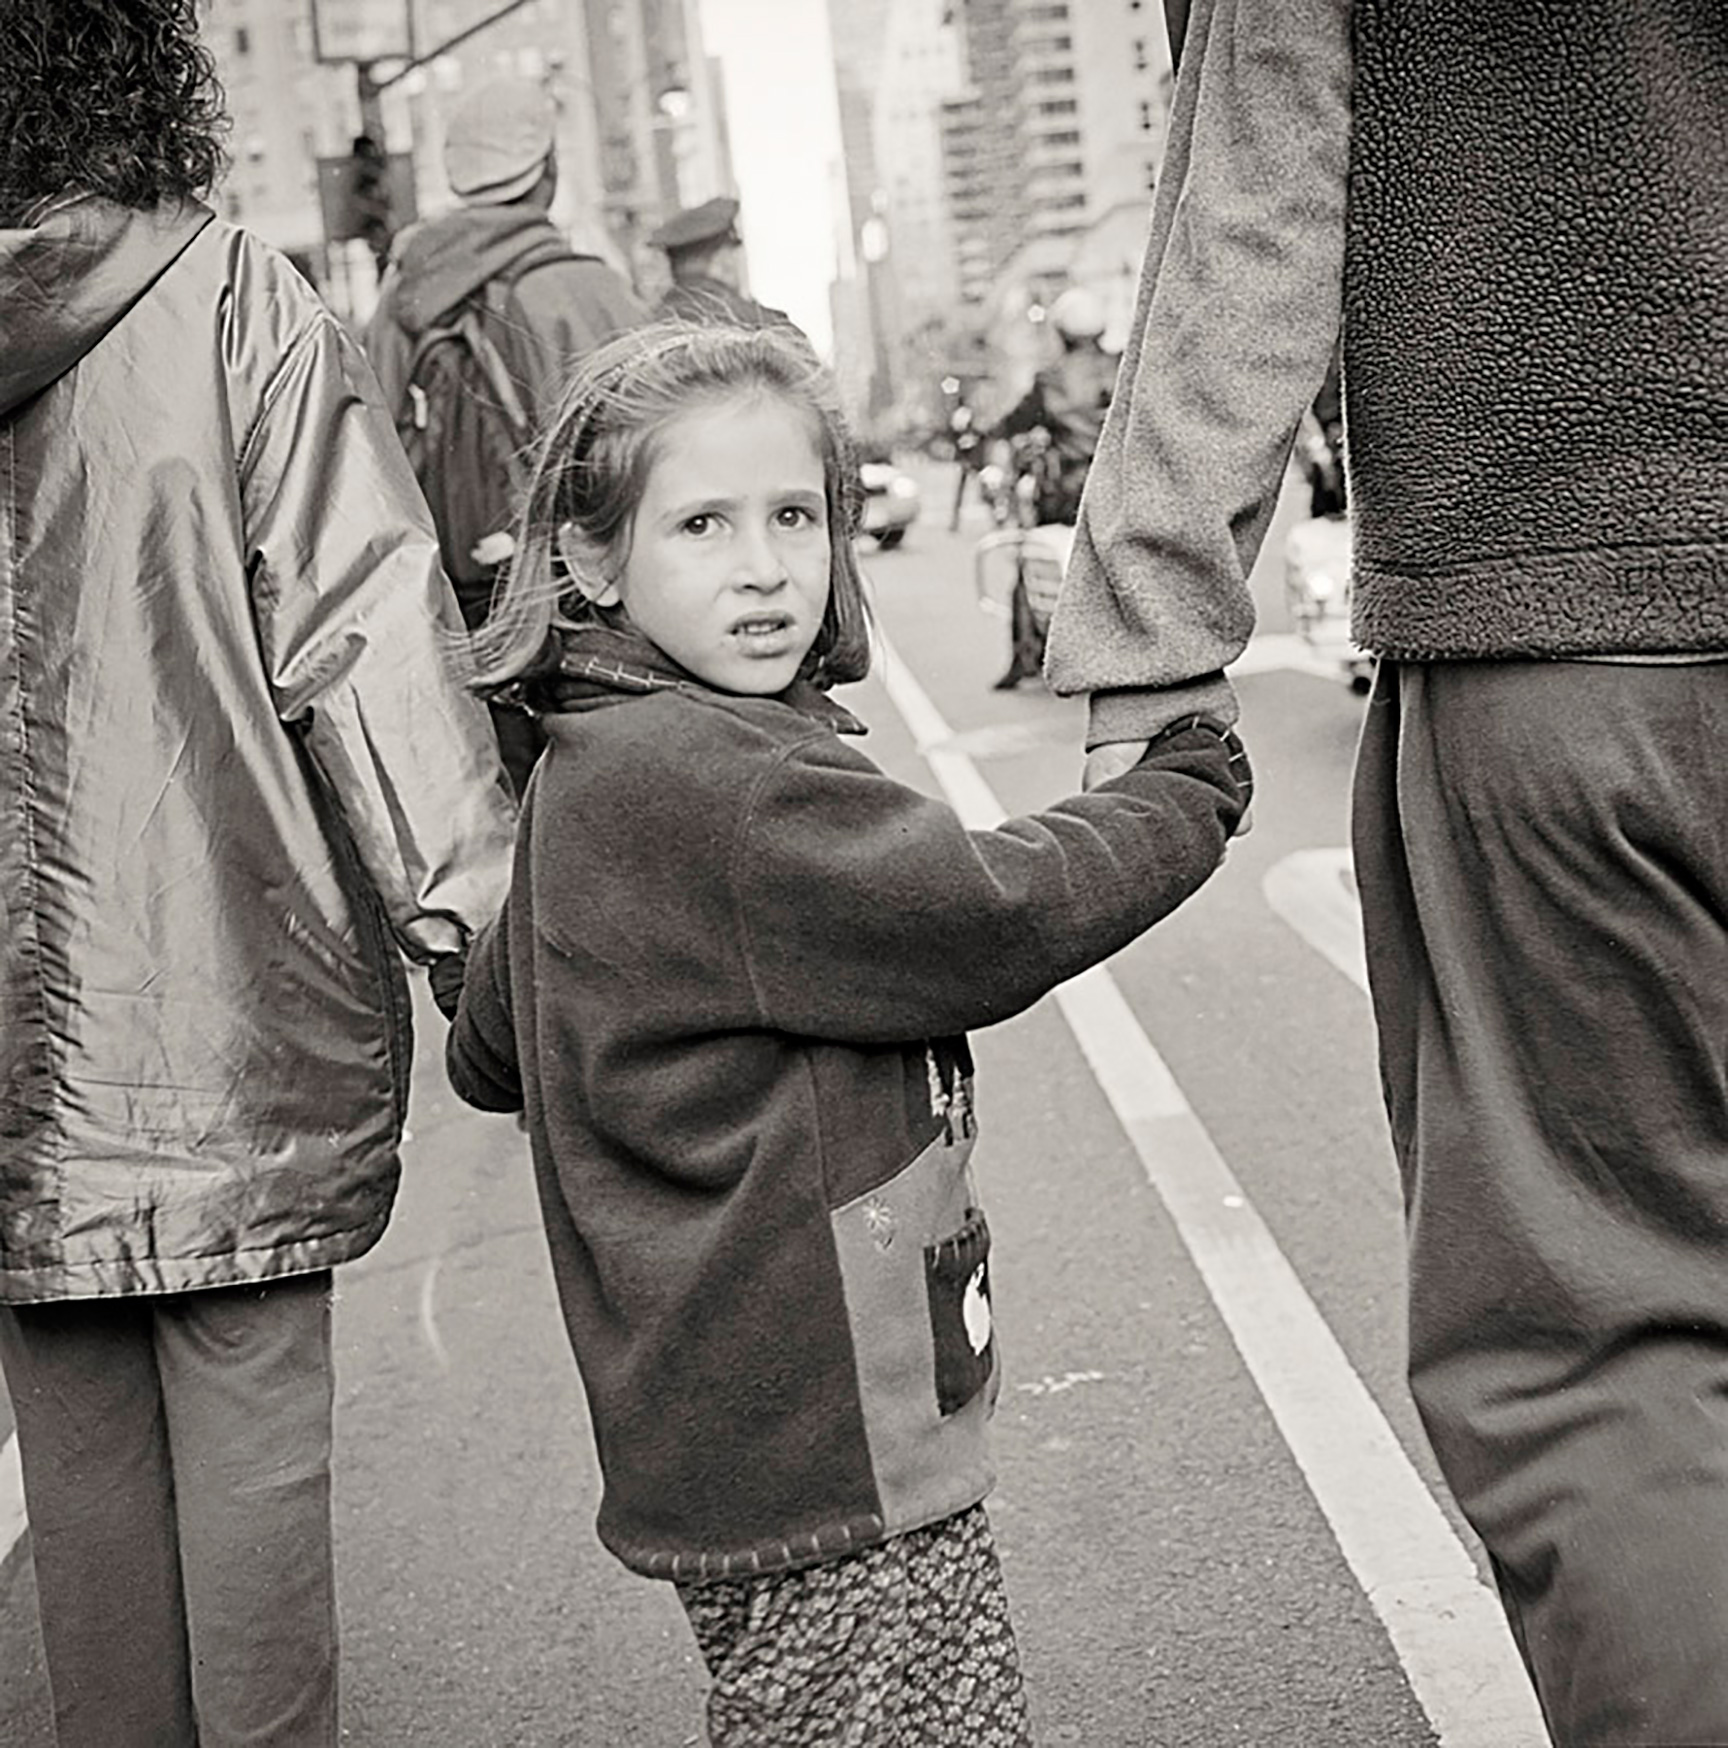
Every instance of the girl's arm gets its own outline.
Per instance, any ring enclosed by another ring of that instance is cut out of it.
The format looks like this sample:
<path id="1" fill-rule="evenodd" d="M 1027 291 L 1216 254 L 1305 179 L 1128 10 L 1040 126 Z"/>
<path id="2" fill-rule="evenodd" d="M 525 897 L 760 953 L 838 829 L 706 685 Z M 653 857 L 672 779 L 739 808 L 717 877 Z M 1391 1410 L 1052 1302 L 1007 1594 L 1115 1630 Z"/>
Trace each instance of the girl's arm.
<path id="1" fill-rule="evenodd" d="M 1166 731 L 1134 770 L 1098 789 L 988 831 L 968 831 L 949 807 L 895 781 L 836 739 L 807 743 L 776 767 L 751 800 L 734 869 L 735 899 L 744 923 L 746 961 L 765 1025 L 800 1034 L 868 1044 L 959 1032 L 1006 1018 L 1126 944 L 1180 904 L 1213 872 L 1250 795 L 1247 761 L 1237 742 L 1213 726 L 1192 722 Z"/>
<path id="2" fill-rule="evenodd" d="M 520 1111 L 525 1103 L 516 1048 L 508 962 L 508 900 L 497 918 L 481 930 L 470 949 L 460 1003 L 446 1040 L 446 1068 L 453 1090 L 467 1103 L 486 1111 Z"/>

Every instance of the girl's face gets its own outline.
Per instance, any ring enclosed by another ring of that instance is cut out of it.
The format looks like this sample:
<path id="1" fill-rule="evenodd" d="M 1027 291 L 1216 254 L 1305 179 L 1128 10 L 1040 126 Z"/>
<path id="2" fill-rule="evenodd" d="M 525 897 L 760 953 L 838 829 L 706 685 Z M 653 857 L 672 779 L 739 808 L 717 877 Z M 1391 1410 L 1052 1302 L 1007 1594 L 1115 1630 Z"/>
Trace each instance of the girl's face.
<path id="1" fill-rule="evenodd" d="M 628 559 L 597 599 L 603 604 L 620 600 L 631 623 L 684 668 L 718 690 L 755 695 L 777 694 L 791 684 L 820 630 L 830 594 L 830 545 L 823 464 L 807 415 L 780 399 L 754 393 L 692 410 L 666 427 L 633 523 Z"/>

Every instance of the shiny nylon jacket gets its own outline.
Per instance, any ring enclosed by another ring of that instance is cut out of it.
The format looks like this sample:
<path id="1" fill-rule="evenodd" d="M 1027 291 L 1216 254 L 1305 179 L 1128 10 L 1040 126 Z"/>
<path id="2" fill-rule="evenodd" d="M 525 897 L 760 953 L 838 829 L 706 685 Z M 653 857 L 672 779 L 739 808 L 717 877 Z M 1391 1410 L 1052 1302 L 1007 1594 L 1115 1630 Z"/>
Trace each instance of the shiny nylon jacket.
<path id="1" fill-rule="evenodd" d="M 177 1291 L 320 1269 L 364 1251 L 382 1232 L 394 1193 L 411 1043 L 401 950 L 420 961 L 457 948 L 495 909 L 506 887 L 511 814 L 486 716 L 446 675 L 447 638 L 461 629 L 424 507 L 368 369 L 337 323 L 280 254 L 194 205 L 142 214 L 86 199 L 60 204 L 29 229 L 0 230 L 0 1248 L 0 1300 L 21 1301 Z"/>

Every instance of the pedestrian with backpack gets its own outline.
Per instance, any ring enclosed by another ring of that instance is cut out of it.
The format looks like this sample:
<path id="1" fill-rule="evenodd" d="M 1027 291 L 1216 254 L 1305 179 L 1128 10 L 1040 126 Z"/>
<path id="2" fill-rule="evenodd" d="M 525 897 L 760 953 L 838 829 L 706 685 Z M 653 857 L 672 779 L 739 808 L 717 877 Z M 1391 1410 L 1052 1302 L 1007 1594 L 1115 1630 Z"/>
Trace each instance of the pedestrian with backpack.
<path id="1" fill-rule="evenodd" d="M 556 106 L 542 83 L 502 76 L 476 86 L 448 117 L 444 150 L 445 171 L 460 206 L 405 233 L 366 335 L 366 346 L 438 529 L 443 560 L 469 628 L 484 620 L 509 552 L 509 530 L 530 442 L 549 414 L 571 366 L 606 340 L 647 320 L 647 312 L 623 279 L 598 257 L 576 253 L 548 216 L 557 185 Z M 492 712 L 505 767 L 520 794 L 544 739 L 531 716 L 497 703 Z"/>

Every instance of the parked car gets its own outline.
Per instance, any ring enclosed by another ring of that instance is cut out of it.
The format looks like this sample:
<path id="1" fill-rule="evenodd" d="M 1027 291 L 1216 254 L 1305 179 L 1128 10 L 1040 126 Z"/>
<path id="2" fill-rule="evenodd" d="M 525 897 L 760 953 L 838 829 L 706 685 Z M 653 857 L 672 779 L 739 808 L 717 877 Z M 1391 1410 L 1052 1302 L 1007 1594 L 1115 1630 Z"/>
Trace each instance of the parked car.
<path id="1" fill-rule="evenodd" d="M 860 476 L 865 496 L 860 529 L 862 534 L 874 539 L 879 549 L 891 549 L 901 544 L 906 531 L 917 518 L 920 507 L 920 488 L 914 479 L 892 463 L 884 460 L 865 460 L 860 465 Z"/>

